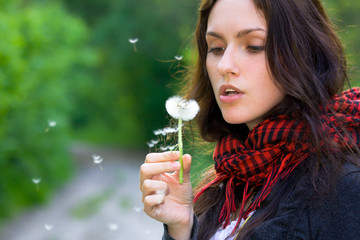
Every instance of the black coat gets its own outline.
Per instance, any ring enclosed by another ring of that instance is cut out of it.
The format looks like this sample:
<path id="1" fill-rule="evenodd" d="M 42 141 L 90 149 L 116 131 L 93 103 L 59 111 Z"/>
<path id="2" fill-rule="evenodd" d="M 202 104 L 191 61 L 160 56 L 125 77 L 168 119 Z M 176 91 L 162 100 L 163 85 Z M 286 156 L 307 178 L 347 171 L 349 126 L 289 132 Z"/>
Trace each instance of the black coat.
<path id="1" fill-rule="evenodd" d="M 285 180 L 277 184 L 264 203 L 255 212 L 249 221 L 266 208 L 273 199 L 278 197 L 277 194 L 279 188 L 288 187 L 294 188 L 290 192 L 278 205 L 274 215 L 266 220 L 256 228 L 250 239 L 252 240 L 307 239 L 325 240 L 330 239 L 338 240 L 342 239 L 347 240 L 351 240 L 360 239 L 360 168 L 350 164 L 345 164 L 343 173 L 339 179 L 335 190 L 321 199 L 317 198 L 313 198 L 314 192 L 309 175 L 300 170 L 295 171 Z M 195 216 L 191 240 L 197 239 L 197 234 L 198 222 Z M 164 231 L 163 240 L 170 240 L 174 239 L 168 235 L 166 226 L 165 224 Z"/>

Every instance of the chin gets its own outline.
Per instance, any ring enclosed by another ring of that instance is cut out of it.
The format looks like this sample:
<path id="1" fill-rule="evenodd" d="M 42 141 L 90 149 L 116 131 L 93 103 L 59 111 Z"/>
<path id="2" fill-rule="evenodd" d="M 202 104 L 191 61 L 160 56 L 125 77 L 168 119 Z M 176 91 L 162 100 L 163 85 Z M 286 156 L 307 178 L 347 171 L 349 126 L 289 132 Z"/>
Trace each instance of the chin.
<path id="1" fill-rule="evenodd" d="M 245 119 L 235 116 L 231 116 L 223 115 L 224 120 L 228 123 L 231 124 L 241 124 L 247 122 L 243 120 Z"/>

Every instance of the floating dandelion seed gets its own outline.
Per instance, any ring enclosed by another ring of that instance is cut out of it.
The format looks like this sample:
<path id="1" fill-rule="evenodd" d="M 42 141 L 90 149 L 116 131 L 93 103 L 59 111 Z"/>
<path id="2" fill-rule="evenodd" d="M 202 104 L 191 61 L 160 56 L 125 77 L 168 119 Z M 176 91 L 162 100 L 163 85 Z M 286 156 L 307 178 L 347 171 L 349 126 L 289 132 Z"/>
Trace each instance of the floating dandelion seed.
<path id="1" fill-rule="evenodd" d="M 181 61 L 183 58 L 183 56 L 175 56 L 175 59 L 179 61 Z"/>
<path id="2" fill-rule="evenodd" d="M 103 170 L 103 169 L 101 165 L 102 161 L 103 163 L 103 158 L 99 155 L 94 154 L 92 155 L 94 166 L 95 164 L 99 165 L 100 169 Z"/>
<path id="3" fill-rule="evenodd" d="M 181 165 L 181 168 L 179 172 L 179 183 L 183 183 L 183 164 L 182 157 L 183 153 L 182 130 L 182 125 L 183 127 L 182 121 L 188 121 L 194 119 L 200 109 L 199 105 L 198 104 L 195 100 L 186 100 L 179 96 L 173 96 L 167 100 L 165 105 L 166 109 L 170 116 L 171 116 L 176 119 L 178 119 L 178 145 L 180 157 L 179 156 L 179 161 Z"/>
<path id="4" fill-rule="evenodd" d="M 39 191 L 39 183 L 41 182 L 41 178 L 33 178 L 32 181 L 36 186 L 36 190 Z"/>
<path id="5" fill-rule="evenodd" d="M 53 229 L 53 225 L 45 224 L 44 227 L 47 231 L 51 231 Z"/>
<path id="6" fill-rule="evenodd" d="M 138 38 L 131 39 L 130 37 L 129 41 L 132 45 L 133 43 L 134 48 L 134 52 L 137 52 L 136 43 L 138 42 Z"/>
<path id="7" fill-rule="evenodd" d="M 180 67 L 180 62 L 183 58 L 183 56 L 175 56 L 175 58 L 178 62 L 178 67 Z"/>
<path id="8" fill-rule="evenodd" d="M 58 124 L 57 123 L 56 121 L 50 121 L 48 122 L 49 126 L 50 127 L 54 127 Z"/>
<path id="9" fill-rule="evenodd" d="M 133 208 L 135 212 L 139 213 L 141 211 L 141 207 L 135 207 Z"/>
<path id="10" fill-rule="evenodd" d="M 45 132 L 48 132 L 50 128 L 52 128 L 56 126 L 57 124 L 57 122 L 55 121 L 48 121 L 48 126 L 45 130 Z"/>
<path id="11" fill-rule="evenodd" d="M 116 231 L 118 229 L 118 225 L 113 223 L 109 223 L 111 224 L 108 224 L 108 228 L 112 231 Z"/>
<path id="12" fill-rule="evenodd" d="M 32 180 L 34 184 L 39 184 L 41 182 L 41 178 L 33 178 Z"/>

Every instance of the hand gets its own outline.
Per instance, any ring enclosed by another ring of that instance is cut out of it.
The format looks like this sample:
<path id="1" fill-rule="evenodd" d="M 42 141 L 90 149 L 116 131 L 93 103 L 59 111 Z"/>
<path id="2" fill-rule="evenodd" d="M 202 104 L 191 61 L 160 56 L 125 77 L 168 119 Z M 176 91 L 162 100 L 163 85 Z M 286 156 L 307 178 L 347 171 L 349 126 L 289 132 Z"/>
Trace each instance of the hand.
<path id="1" fill-rule="evenodd" d="M 163 153 L 151 153 L 146 156 L 145 163 L 141 165 L 140 174 L 140 189 L 142 193 L 142 200 L 144 204 L 144 212 L 152 218 L 168 225 L 169 232 L 174 238 L 178 232 L 185 236 L 187 232 L 190 234 L 193 222 L 193 208 L 192 201 L 193 197 L 192 188 L 190 181 L 190 176 L 191 156 L 187 154 L 183 156 L 184 176 L 184 184 L 179 184 L 179 177 L 180 163 L 176 161 L 179 157 L 179 152 L 165 152 Z M 183 237 L 176 237 L 176 239 L 180 239 Z"/>

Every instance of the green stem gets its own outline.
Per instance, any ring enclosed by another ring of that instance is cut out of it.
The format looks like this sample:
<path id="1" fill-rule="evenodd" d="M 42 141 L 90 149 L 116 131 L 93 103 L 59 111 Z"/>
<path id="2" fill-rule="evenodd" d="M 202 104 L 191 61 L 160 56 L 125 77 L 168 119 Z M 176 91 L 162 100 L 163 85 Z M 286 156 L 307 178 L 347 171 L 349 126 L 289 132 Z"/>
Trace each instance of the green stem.
<path id="1" fill-rule="evenodd" d="M 182 119 L 179 118 L 178 123 L 178 141 L 179 153 L 180 155 L 179 160 L 181 167 L 180 171 L 179 172 L 179 183 L 182 184 L 183 182 L 183 162 L 182 158 L 183 154 L 183 150 L 182 133 Z"/>

